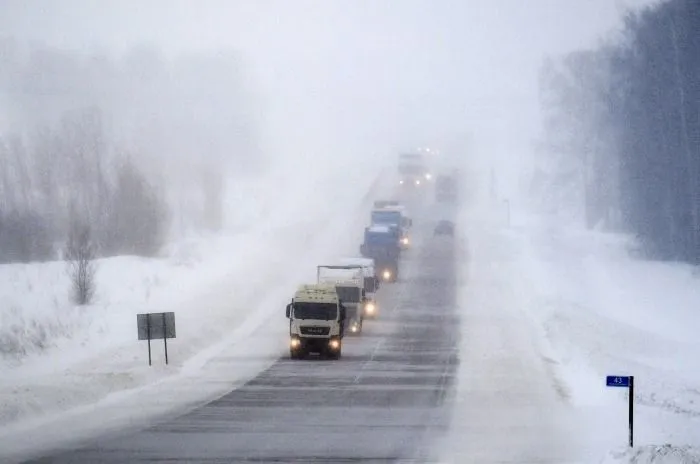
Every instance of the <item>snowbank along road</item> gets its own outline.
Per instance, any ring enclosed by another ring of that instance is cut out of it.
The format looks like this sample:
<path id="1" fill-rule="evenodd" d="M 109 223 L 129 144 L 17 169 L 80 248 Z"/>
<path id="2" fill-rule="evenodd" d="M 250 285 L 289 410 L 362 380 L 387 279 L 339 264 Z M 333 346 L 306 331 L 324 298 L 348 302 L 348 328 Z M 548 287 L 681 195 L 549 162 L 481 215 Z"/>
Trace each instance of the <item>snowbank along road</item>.
<path id="1" fill-rule="evenodd" d="M 456 271 L 452 239 L 432 236 L 433 224 L 419 205 L 414 205 L 414 247 L 404 253 L 399 283 L 384 285 L 379 294 L 380 314 L 378 319 L 365 322 L 362 336 L 345 338 L 343 356 L 340 361 L 327 361 L 313 358 L 301 361 L 289 360 L 286 352 L 269 368 L 239 388 L 203 406 L 172 419 L 143 430 L 128 430 L 87 443 L 83 447 L 38 459 L 33 463 L 216 462 L 434 462 L 433 445 L 449 423 L 449 401 L 458 364 L 459 324 L 456 302 Z M 240 359 L 217 359 L 221 369 L 231 369 Z M 280 305 L 280 319 L 284 318 L 284 307 Z"/>

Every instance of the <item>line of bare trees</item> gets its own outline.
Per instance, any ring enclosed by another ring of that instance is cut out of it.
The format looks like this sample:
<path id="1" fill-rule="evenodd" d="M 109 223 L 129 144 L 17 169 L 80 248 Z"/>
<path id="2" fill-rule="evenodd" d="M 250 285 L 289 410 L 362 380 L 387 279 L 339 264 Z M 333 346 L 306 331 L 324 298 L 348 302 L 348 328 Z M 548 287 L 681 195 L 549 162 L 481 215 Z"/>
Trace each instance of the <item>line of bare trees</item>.
<path id="1" fill-rule="evenodd" d="M 88 302 L 92 293 L 84 285 L 94 277 L 93 258 L 120 255 L 155 256 L 176 225 L 180 230 L 203 229 L 216 231 L 224 227 L 223 201 L 229 172 L 248 174 L 262 167 L 262 159 L 254 153 L 254 122 L 243 86 L 239 60 L 232 53 L 198 54 L 168 60 L 154 48 L 136 47 L 121 57 L 75 52 L 34 45 L 30 47 L 0 36 L 0 263 L 41 261 L 65 258 L 70 264 L 72 275 L 82 276 L 75 289 L 76 302 Z"/>
<path id="2" fill-rule="evenodd" d="M 668 0 L 659 4 L 628 14 L 623 29 L 594 49 L 579 51 L 545 62 L 541 74 L 542 102 L 546 117 L 545 133 L 540 145 L 542 164 L 534 187 L 551 200 L 556 192 L 567 192 L 548 203 L 555 208 L 578 211 L 588 227 L 600 226 L 635 233 L 654 257 L 700 263 L 700 97 L 700 4 L 692 0 Z"/>

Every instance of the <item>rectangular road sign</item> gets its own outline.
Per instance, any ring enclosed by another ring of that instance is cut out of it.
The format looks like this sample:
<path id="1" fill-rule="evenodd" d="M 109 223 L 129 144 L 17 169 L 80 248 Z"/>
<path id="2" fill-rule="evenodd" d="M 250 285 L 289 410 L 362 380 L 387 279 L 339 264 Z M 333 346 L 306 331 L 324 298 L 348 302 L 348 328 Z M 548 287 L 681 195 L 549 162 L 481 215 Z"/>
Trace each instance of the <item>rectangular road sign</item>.
<path id="1" fill-rule="evenodd" d="M 155 313 L 137 314 L 138 340 L 148 340 L 172 338 L 176 338 L 175 323 L 175 317 L 174 312 L 167 312 L 163 313 Z"/>
<path id="2" fill-rule="evenodd" d="M 611 387 L 625 387 L 630 388 L 630 376 L 606 376 L 606 386 Z"/>

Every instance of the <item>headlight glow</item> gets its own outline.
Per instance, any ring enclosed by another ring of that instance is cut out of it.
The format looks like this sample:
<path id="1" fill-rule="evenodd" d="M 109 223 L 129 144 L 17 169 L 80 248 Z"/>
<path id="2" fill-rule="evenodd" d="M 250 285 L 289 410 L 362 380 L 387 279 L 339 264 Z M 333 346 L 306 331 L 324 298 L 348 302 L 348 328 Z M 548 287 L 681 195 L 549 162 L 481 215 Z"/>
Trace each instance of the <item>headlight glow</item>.
<path id="1" fill-rule="evenodd" d="M 329 343 L 330 348 L 334 349 L 338 349 L 340 345 L 339 341 L 335 339 L 332 339 Z"/>
<path id="2" fill-rule="evenodd" d="M 409 244 L 409 240 L 408 237 L 403 237 L 401 240 L 402 244 L 407 245 Z"/>
<path id="3" fill-rule="evenodd" d="M 297 338 L 292 338 L 290 341 L 290 346 L 293 348 L 299 347 L 301 343 L 299 339 Z"/>
<path id="4" fill-rule="evenodd" d="M 388 279 L 391 278 L 392 273 L 388 270 L 385 270 L 382 275 L 384 279 Z"/>
<path id="5" fill-rule="evenodd" d="M 375 305 L 372 303 L 368 303 L 365 308 L 368 313 L 373 313 L 375 309 Z"/>
<path id="6" fill-rule="evenodd" d="M 402 180 L 399 181 L 400 184 L 404 184 L 404 181 Z"/>
<path id="7" fill-rule="evenodd" d="M 430 173 L 426 173 L 425 176 L 426 179 L 429 180 L 430 180 L 432 176 L 431 175 Z"/>
<path id="8" fill-rule="evenodd" d="M 421 181 L 420 183 L 420 180 L 416 180 L 415 183 L 416 185 L 420 185 Z"/>

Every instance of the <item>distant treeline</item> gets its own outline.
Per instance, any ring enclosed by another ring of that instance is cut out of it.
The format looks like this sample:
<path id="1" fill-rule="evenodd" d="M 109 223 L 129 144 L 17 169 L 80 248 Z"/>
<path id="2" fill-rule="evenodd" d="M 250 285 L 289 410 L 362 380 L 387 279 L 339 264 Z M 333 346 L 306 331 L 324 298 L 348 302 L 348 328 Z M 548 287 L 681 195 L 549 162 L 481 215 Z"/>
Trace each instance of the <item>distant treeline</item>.
<path id="1" fill-rule="evenodd" d="M 588 227 L 603 227 L 632 233 L 639 237 L 652 257 L 700 263 L 700 3 L 695 0 L 670 0 L 628 14 L 621 30 L 594 49 L 574 52 L 562 57 L 546 60 L 541 71 L 541 95 L 546 120 L 544 137 L 539 146 L 542 162 L 532 186 L 549 200 L 547 204 L 559 213 L 566 210 L 584 218 Z"/>
<path id="2" fill-rule="evenodd" d="M 227 172 L 252 170 L 262 160 L 251 155 L 254 133 L 248 98 L 242 84 L 240 59 L 232 53 L 195 54 L 168 59 L 151 47 L 136 47 L 119 57 L 20 44 L 11 38 L 0 38 L 0 262 L 23 262 L 59 258 L 73 223 L 88 226 L 101 256 L 128 254 L 151 256 L 158 252 L 175 223 L 179 228 L 220 229 L 222 222 L 222 198 Z"/>

